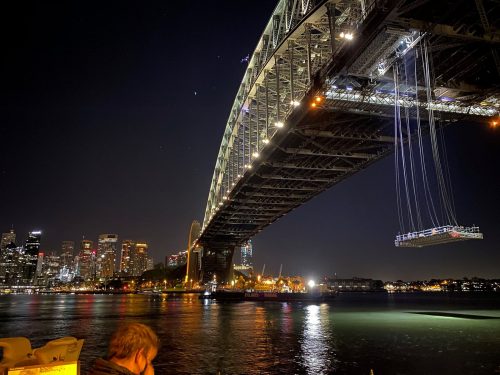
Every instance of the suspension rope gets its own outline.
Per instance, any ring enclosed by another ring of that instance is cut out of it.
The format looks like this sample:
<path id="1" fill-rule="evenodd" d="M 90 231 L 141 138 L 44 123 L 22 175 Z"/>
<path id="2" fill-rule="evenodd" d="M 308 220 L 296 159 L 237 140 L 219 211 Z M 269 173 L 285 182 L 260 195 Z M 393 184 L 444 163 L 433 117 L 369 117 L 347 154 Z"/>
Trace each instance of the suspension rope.
<path id="1" fill-rule="evenodd" d="M 411 178 L 412 186 L 415 208 L 417 224 L 418 230 L 423 230 L 423 227 L 417 192 L 415 172 L 415 165 L 413 153 L 412 138 L 412 134 L 410 124 L 410 117 L 409 106 L 405 106 L 406 130 L 408 139 L 408 143 L 410 164 Z M 404 69 L 405 77 L 406 94 L 410 93 L 409 92 L 408 73 L 409 71 L 407 67 L 407 59 L 405 59 Z M 416 65 L 416 61 L 414 57 L 413 62 Z M 418 95 L 418 92 L 415 93 Z"/>
<path id="2" fill-rule="evenodd" d="M 408 224 L 411 231 L 415 231 L 415 227 L 413 217 L 410 195 L 408 185 L 408 181 L 406 164 L 404 148 L 404 138 L 402 130 L 401 119 L 400 97 L 399 68 L 398 64 L 396 63 L 393 70 L 394 75 L 395 87 L 396 102 L 395 106 L 396 110 L 395 123 L 396 130 L 398 133 L 399 143 L 401 155 L 401 163 L 403 174 L 404 188 L 406 199 L 407 212 L 408 220 Z"/>
<path id="3" fill-rule="evenodd" d="M 436 132 L 435 121 L 432 106 L 431 108 L 432 97 L 430 77 L 429 59 L 427 41 L 424 39 L 424 53 L 423 57 L 424 65 L 424 75 L 426 90 L 428 108 L 429 124 L 431 140 L 431 145 L 436 175 L 439 189 L 439 193 L 441 198 L 444 210 L 444 214 L 448 223 L 453 223 L 458 226 L 451 204 L 449 196 L 447 191 L 443 172 L 441 164 Z"/>

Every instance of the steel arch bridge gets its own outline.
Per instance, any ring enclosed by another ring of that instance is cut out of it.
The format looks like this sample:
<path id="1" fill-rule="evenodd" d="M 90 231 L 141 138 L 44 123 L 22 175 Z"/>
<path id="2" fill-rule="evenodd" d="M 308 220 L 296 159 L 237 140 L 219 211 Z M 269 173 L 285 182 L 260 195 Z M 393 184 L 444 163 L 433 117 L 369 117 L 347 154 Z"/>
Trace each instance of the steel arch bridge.
<path id="1" fill-rule="evenodd" d="M 466 120 L 487 121 L 498 114 L 500 103 L 500 89 L 498 48 L 500 40 L 498 2 L 486 0 L 431 1 L 425 0 L 280 0 L 266 26 L 251 57 L 231 109 L 216 161 L 200 235 L 188 252 L 197 252 L 202 265 L 196 269 L 188 265 L 187 279 L 227 280 L 230 274 L 234 249 L 273 222 L 323 191 L 385 156 L 393 150 L 394 82 L 387 73 L 395 61 L 416 45 L 423 37 L 427 38 L 434 62 L 433 100 L 429 105 L 442 122 L 454 122 Z M 414 97 L 400 98 L 402 104 L 411 108 L 420 105 L 415 99 L 421 92 L 416 92 Z"/>

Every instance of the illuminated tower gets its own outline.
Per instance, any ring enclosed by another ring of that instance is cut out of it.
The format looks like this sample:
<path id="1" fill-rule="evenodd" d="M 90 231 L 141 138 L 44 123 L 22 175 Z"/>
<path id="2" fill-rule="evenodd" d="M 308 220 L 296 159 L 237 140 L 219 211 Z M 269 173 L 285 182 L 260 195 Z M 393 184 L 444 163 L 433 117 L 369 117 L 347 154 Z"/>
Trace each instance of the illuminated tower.
<path id="1" fill-rule="evenodd" d="M 241 265 L 248 268 L 253 268 L 253 248 L 251 240 L 248 241 L 248 242 L 244 244 L 241 248 Z"/>
<path id="2" fill-rule="evenodd" d="M 75 245 L 74 241 L 62 241 L 61 252 L 61 267 L 65 267 L 70 270 L 73 266 L 73 259 L 74 255 Z"/>
<path id="3" fill-rule="evenodd" d="M 22 260 L 22 278 L 24 283 L 29 284 L 33 284 L 35 277 L 38 258 L 38 255 L 40 251 L 41 231 L 34 231 L 29 233 L 26 241 L 25 246 L 24 256 Z"/>
<path id="4" fill-rule="evenodd" d="M 200 253 L 198 249 L 193 247 L 194 243 L 199 236 L 201 231 L 201 224 L 196 220 L 192 222 L 189 235 L 187 251 L 187 262 L 185 282 L 188 283 L 192 281 L 195 282 L 199 282 Z"/>
<path id="5" fill-rule="evenodd" d="M 93 241 L 82 239 L 79 256 L 79 268 L 78 272 L 79 276 L 85 280 L 89 280 L 93 279 L 94 275 L 94 266 L 95 256 L 92 249 L 93 245 Z"/>
<path id="6" fill-rule="evenodd" d="M 147 243 L 142 242 L 142 243 L 137 242 L 132 252 L 131 257 L 131 267 L 133 276 L 139 276 L 147 270 L 148 256 L 148 247 Z"/>
<path id="7" fill-rule="evenodd" d="M 122 243 L 121 251 L 120 266 L 120 270 L 119 268 L 120 273 L 124 276 L 128 276 L 132 275 L 131 264 L 131 258 L 132 254 L 135 249 L 135 242 L 131 240 L 124 240 Z"/>
<path id="8" fill-rule="evenodd" d="M 118 235 L 114 234 L 100 234 L 98 241 L 97 257 L 98 267 L 98 273 L 99 277 L 104 278 L 108 278 L 112 277 L 115 271 L 115 266 L 117 249 Z"/>

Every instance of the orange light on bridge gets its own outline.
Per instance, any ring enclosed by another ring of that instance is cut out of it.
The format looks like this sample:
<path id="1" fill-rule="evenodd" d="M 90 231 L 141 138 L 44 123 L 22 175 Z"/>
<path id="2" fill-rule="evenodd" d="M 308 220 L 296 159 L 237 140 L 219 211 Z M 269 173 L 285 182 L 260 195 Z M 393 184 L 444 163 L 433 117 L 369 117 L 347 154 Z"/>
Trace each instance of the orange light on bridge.
<path id="1" fill-rule="evenodd" d="M 497 120 L 492 120 L 490 123 L 490 127 L 493 128 L 497 128 L 500 124 L 500 120 L 496 119 Z"/>
<path id="2" fill-rule="evenodd" d="M 312 109 L 318 108 L 319 104 L 321 104 L 323 102 L 324 98 L 323 96 L 317 95 L 317 97 L 316 95 L 310 105 Z"/>

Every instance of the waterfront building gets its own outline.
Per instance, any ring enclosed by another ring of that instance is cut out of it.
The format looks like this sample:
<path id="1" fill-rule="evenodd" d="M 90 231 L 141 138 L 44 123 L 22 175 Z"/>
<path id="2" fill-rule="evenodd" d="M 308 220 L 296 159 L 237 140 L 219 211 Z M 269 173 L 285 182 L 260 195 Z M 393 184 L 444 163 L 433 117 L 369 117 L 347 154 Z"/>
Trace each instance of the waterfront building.
<path id="1" fill-rule="evenodd" d="M 80 249 L 78 267 L 78 275 L 85 281 L 93 279 L 95 275 L 95 252 L 93 252 L 93 241 L 83 239 L 81 242 Z"/>
<path id="2" fill-rule="evenodd" d="M 125 240 L 122 242 L 121 251 L 120 266 L 119 270 L 121 275 L 124 276 L 131 276 L 131 255 L 135 248 L 135 242 L 131 240 Z"/>
<path id="3" fill-rule="evenodd" d="M 28 237 L 25 244 L 25 248 L 20 261 L 22 265 L 22 282 L 27 285 L 33 285 L 36 275 L 36 269 L 38 260 L 38 256 L 40 251 L 41 237 L 42 231 L 33 231 L 28 233 Z"/>
<path id="4" fill-rule="evenodd" d="M 380 280 L 367 279 L 363 278 L 359 278 L 355 277 L 350 279 L 341 279 L 335 277 L 331 278 L 325 278 L 325 282 L 328 289 L 341 292 L 361 292 L 380 291 L 384 291 L 384 283 Z"/>
<path id="5" fill-rule="evenodd" d="M 98 274 L 100 278 L 109 278 L 113 277 L 116 269 L 115 267 L 117 250 L 118 236 L 117 234 L 100 234 L 98 241 L 97 257 L 98 265 Z"/>

